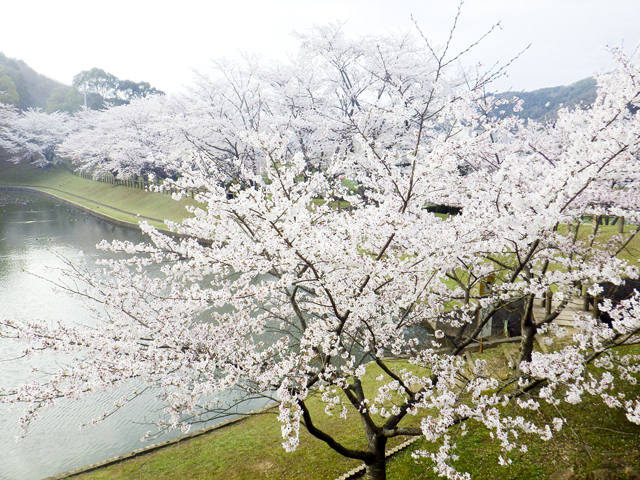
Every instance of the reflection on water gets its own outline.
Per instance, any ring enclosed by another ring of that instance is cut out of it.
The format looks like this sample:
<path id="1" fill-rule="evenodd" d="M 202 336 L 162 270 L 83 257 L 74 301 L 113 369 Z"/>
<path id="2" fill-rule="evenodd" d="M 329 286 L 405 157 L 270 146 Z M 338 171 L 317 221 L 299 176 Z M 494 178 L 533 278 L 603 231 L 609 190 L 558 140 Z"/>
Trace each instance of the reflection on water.
<path id="1" fill-rule="evenodd" d="M 103 239 L 129 240 L 136 243 L 146 240 L 137 229 L 119 227 L 54 201 L 41 197 L 0 191 L 0 317 L 21 320 L 57 321 L 83 323 L 91 323 L 90 314 L 82 299 L 54 291 L 50 280 L 58 279 L 66 259 L 74 261 L 82 250 L 87 262 L 106 255 L 94 248 Z M 139 441 L 161 414 L 162 406 L 151 391 L 146 393 L 96 427 L 79 428 L 80 424 L 98 416 L 115 400 L 135 387 L 131 386 L 112 392 L 100 392 L 80 401 L 64 401 L 43 413 L 38 421 L 32 424 L 26 436 L 16 442 L 22 431 L 19 426 L 20 408 L 12 410 L 0 404 L 0 480 L 35 480 L 124 453 L 148 445 Z M 50 371 L 55 369 L 53 357 L 14 360 L 21 346 L 5 339 L 0 339 L 0 387 L 10 387 L 35 378 L 33 368 L 37 366 Z M 175 432 L 157 440 L 163 440 L 179 434 Z"/>

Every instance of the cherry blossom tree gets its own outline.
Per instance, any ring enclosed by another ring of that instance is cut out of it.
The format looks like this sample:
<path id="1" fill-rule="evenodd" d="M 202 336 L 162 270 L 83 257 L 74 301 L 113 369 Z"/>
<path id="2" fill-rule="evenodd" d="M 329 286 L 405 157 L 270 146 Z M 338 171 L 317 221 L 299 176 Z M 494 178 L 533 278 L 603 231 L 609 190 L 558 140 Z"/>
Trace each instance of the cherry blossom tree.
<path id="1" fill-rule="evenodd" d="M 71 137 L 63 146 L 65 153 L 84 169 L 106 169 L 126 175 L 146 163 L 144 151 L 164 151 L 155 160 L 175 170 L 202 171 L 204 176 L 217 178 L 222 182 L 244 182 L 239 166 L 259 173 L 267 160 L 263 152 L 244 140 L 244 132 L 276 133 L 288 138 L 288 149 L 302 152 L 310 169 L 326 167 L 336 152 L 353 152 L 363 135 L 379 143 L 379 148 L 393 148 L 407 137 L 413 126 L 388 124 L 381 128 L 386 109 L 411 108 L 433 94 L 433 79 L 438 78 L 439 91 L 432 104 L 447 95 L 444 90 L 467 82 L 486 83 L 489 79 L 471 79 L 461 76 L 443 78 L 439 72 L 452 64 L 438 65 L 431 59 L 427 47 L 408 35 L 389 37 L 372 37 L 363 42 L 347 38 L 339 25 L 328 25 L 299 36 L 302 48 L 288 63 L 276 62 L 266 65 L 256 56 L 246 56 L 239 61 L 217 60 L 211 74 L 198 73 L 194 84 L 186 94 L 161 99 L 155 98 L 141 99 L 129 108 L 115 107 L 86 115 L 88 128 Z M 112 148 L 121 150 L 119 138 L 139 137 L 140 147 L 130 148 L 130 154 L 111 152 Z M 146 146 L 157 134 L 145 136 L 141 126 L 161 132 L 165 141 L 152 148 Z M 407 122 L 419 121 L 420 112 L 407 116 Z M 376 115 L 367 117 L 362 113 L 374 107 Z M 168 147 L 167 138 L 178 143 L 175 147 Z M 156 111 L 161 103 L 163 114 Z M 185 148 L 185 139 L 191 148 Z"/>
<path id="2" fill-rule="evenodd" d="M 98 175 L 106 173 L 113 174 L 122 179 L 130 178 L 135 175 L 152 174 L 162 178 L 175 173 L 172 166 L 176 159 L 188 154 L 190 146 L 174 127 L 173 119 L 180 110 L 179 106 L 171 103 L 167 96 L 153 95 L 147 98 L 133 100 L 127 105 L 117 106 L 102 110 L 88 110 L 77 115 L 80 127 L 66 138 L 60 146 L 60 153 L 77 165 L 79 169 Z"/>
<path id="3" fill-rule="evenodd" d="M 0 103 L 0 124 L 2 127 L 3 131 L 8 128 L 8 126 L 13 120 L 17 114 L 17 109 L 12 105 L 4 103 Z"/>
<path id="4" fill-rule="evenodd" d="M 134 379 L 159 387 L 170 417 L 162 427 L 187 428 L 193 418 L 206 419 L 228 411 L 215 398 L 230 389 L 244 393 L 245 398 L 269 396 L 278 399 L 284 449 L 297 449 L 300 426 L 340 454 L 366 463 L 368 479 L 385 479 L 385 448 L 390 438 L 423 435 L 433 446 L 416 455 L 431 461 L 440 475 L 454 479 L 470 477 L 456 470 L 453 426 L 474 423 L 488 429 L 503 450 L 503 464 L 534 435 L 547 440 L 564 425 L 562 417 L 532 422 L 522 413 L 548 403 L 560 408 L 596 395 L 610 408 L 623 409 L 630 422 L 640 423 L 640 400 L 619 394 L 621 382 L 638 382 L 640 356 L 628 349 L 640 340 L 640 295 L 616 304 L 606 300 L 598 307 L 609 314 L 609 324 L 584 314 L 575 317 L 573 336 L 553 322 L 585 285 L 597 296 L 604 281 L 616 284 L 638 277 L 638 266 L 619 257 L 638 232 L 636 227 L 611 237 L 585 234 L 584 216 L 615 215 L 639 225 L 640 68 L 619 49 L 611 49 L 619 69 L 598 78 L 599 92 L 593 107 L 560 111 L 556 122 L 544 125 L 494 114 L 501 103 L 485 93 L 491 75 L 457 70 L 457 56 L 422 39 L 422 43 L 406 38 L 371 38 L 349 43 L 333 26 L 303 37 L 302 63 L 275 68 L 254 84 L 253 77 L 231 81 L 236 103 L 224 104 L 225 87 L 215 88 L 209 108 L 243 108 L 245 125 L 224 137 L 222 127 L 211 133 L 216 142 L 205 142 L 205 129 L 188 140 L 198 150 L 203 168 L 183 168 L 182 184 L 200 186 L 202 206 L 193 217 L 173 226 L 180 236 L 172 238 L 142 223 L 152 244 L 102 243 L 101 249 L 130 253 L 128 260 L 104 260 L 97 272 L 72 271 L 104 310 L 94 327 L 50 326 L 3 321 L 0 334 L 29 342 L 29 352 L 56 349 L 73 359 L 47 382 L 35 383 L 0 392 L 0 402 L 30 402 L 26 422 L 61 396 L 72 398 Z M 517 305 L 520 338 L 517 363 L 496 373 L 482 359 L 469 366 L 463 355 L 499 311 Z M 309 399 L 318 398 L 328 415 L 355 416 L 362 424 L 364 443 L 355 447 L 320 426 Z M 259 162 L 244 162 L 239 154 L 227 152 L 241 181 L 225 187 L 220 183 L 218 147 L 236 141 Z M 533 316 L 533 304 L 554 291 L 555 307 L 543 317 Z M 374 367 L 382 372 L 373 395 L 362 379 Z M 460 209 L 458 215 L 439 216 L 426 207 L 445 204 Z M 392 361 L 403 357 L 415 367 L 395 370 Z M 548 354 L 534 349 L 536 339 L 551 346 Z M 226 116 L 209 115 L 215 124 Z"/>
<path id="5" fill-rule="evenodd" d="M 238 133 L 248 129 L 258 131 L 265 108 L 261 99 L 265 85 L 258 73 L 260 69 L 256 58 L 246 58 L 244 63 L 219 61 L 215 65 L 216 77 L 198 74 L 194 86 L 185 94 L 170 96 L 153 95 L 133 100 L 129 104 L 81 113 L 83 127 L 64 142 L 61 149 L 80 169 L 99 175 L 105 172 L 116 174 L 120 178 L 150 173 L 163 177 L 185 170 L 201 170 L 205 175 L 218 178 L 220 182 L 241 180 L 236 164 L 251 165 L 257 172 L 259 162 L 250 146 L 244 143 Z"/>
<path id="6" fill-rule="evenodd" d="M 43 112 L 39 109 L 30 109 L 24 112 L 14 112 L 6 118 L 4 127 L 0 132 L 0 146 L 11 154 L 10 161 L 17 163 L 24 161 L 28 161 L 38 166 L 45 166 L 56 162 L 59 158 L 57 149 L 60 144 L 77 126 L 76 120 L 64 112 L 56 112 L 49 114 Z"/>

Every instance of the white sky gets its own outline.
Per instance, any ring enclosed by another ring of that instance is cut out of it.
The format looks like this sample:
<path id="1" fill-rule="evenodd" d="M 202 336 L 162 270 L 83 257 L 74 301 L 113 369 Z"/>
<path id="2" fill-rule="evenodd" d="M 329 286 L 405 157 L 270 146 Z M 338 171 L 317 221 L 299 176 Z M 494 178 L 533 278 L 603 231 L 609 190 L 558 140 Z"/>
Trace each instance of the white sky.
<path id="1" fill-rule="evenodd" d="M 96 66 L 123 79 L 146 81 L 167 92 L 174 92 L 191 83 L 193 69 L 208 71 L 211 59 L 237 55 L 241 52 L 259 52 L 266 58 L 279 57 L 298 48 L 291 31 L 304 31 L 314 24 L 345 21 L 345 32 L 354 35 L 413 30 L 412 14 L 424 32 L 435 44 L 445 41 L 457 8 L 458 0 L 183 0 L 111 0 L 100 2 L 85 0 L 15 0 L 0 6 L 0 51 L 13 58 L 22 59 L 38 72 L 69 85 L 76 73 Z M 476 40 L 496 22 L 501 21 L 502 30 L 497 30 L 467 58 L 468 64 L 506 62 L 531 43 L 531 48 L 509 69 L 510 77 L 495 85 L 494 90 L 527 90 L 570 83 L 612 67 L 608 54 L 598 48 L 604 45 L 623 43 L 630 54 L 640 40 L 640 0 L 466 0 L 458 27 L 455 46 L 462 47 Z"/>

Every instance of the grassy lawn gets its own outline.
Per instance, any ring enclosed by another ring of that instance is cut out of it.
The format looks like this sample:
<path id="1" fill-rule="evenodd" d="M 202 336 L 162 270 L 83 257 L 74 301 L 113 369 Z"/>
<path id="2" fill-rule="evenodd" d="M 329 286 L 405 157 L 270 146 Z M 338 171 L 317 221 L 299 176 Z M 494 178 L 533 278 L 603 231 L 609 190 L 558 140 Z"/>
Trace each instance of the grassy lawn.
<path id="1" fill-rule="evenodd" d="M 532 422 L 549 423 L 553 417 L 562 417 L 566 422 L 564 428 L 548 441 L 543 441 L 538 437 L 521 434 L 522 441 L 527 444 L 527 452 L 513 451 L 508 455 L 513 463 L 508 466 L 500 466 L 498 460 L 499 456 L 507 457 L 500 449 L 497 441 L 491 438 L 488 431 L 469 421 L 465 435 L 460 428 L 453 428 L 450 432 L 460 458 L 455 465 L 463 471 L 469 471 L 474 479 L 523 479 L 547 479 L 563 470 L 566 476 L 556 478 L 587 479 L 619 479 L 640 478 L 640 426 L 629 422 L 622 411 L 607 408 L 601 399 L 586 395 L 582 403 L 575 405 L 562 404 L 558 409 L 543 402 L 539 411 L 529 413 L 514 409 L 508 412 L 512 416 L 521 415 Z M 388 464 L 388 479 L 407 479 L 411 478 L 434 479 L 438 478 L 426 464 L 424 460 L 417 460 L 410 454 L 417 450 L 437 451 L 432 444 L 421 438 L 409 448 L 394 456 Z M 494 366 L 499 365 L 506 349 L 513 356 L 517 347 L 504 345 L 481 354 L 473 354 L 474 358 L 481 357 Z M 640 394 L 640 386 L 623 383 L 621 389 L 629 398 Z M 634 354 L 640 353 L 640 348 L 634 346 Z"/>
<path id="2" fill-rule="evenodd" d="M 50 194 L 119 220 L 136 224 L 144 217 L 153 225 L 160 228 L 166 228 L 163 220 L 179 221 L 190 215 L 184 208 L 188 205 L 196 205 L 192 198 L 184 198 L 178 202 L 172 199 L 171 195 L 149 192 L 139 189 L 88 180 L 74 175 L 69 171 L 61 167 L 37 168 L 31 165 L 17 165 L 4 161 L 0 161 L 0 186 L 22 186 Z"/>
<path id="3" fill-rule="evenodd" d="M 615 235 L 619 234 L 619 225 L 609 225 L 603 224 L 598 227 L 597 233 L 595 241 L 595 245 L 602 245 L 607 243 Z M 620 253 L 617 257 L 633 262 L 637 261 L 640 256 L 640 236 L 636 236 Z M 586 218 L 580 225 L 577 238 L 579 240 L 588 243 L 594 231 L 594 226 L 590 219 Z M 623 227 L 623 231 L 625 235 L 634 232 L 638 229 L 637 225 L 625 223 Z M 562 224 L 559 228 L 559 233 L 567 235 L 567 226 Z M 575 226 L 571 227 L 572 236 L 575 232 Z"/>
<path id="4" fill-rule="evenodd" d="M 289 454 L 281 447 L 280 426 L 275 413 L 256 416 L 192 439 L 122 462 L 74 477 L 85 480 L 122 479 L 126 480 L 213 479 L 335 479 L 360 463 L 339 456 L 301 428 L 299 449 Z M 486 430 L 469 421 L 467 433 L 463 435 L 461 429 L 452 429 L 451 434 L 458 447 L 460 457 L 457 466 L 471 473 L 473 479 L 547 479 L 552 475 L 564 470 L 572 472 L 572 478 L 635 478 L 634 474 L 640 475 L 640 426 L 631 424 L 620 411 L 610 409 L 596 398 L 586 397 L 585 402 L 574 406 L 562 406 L 561 412 L 568 424 L 548 442 L 533 437 L 523 439 L 528 446 L 527 453 L 513 451 L 509 456 L 513 462 L 509 467 L 499 466 L 498 455 L 504 455 Z M 388 479 L 439 479 L 425 460 L 413 458 L 412 453 L 418 450 L 436 451 L 438 446 L 421 439 L 389 459 Z M 341 442 L 350 447 L 363 447 L 363 434 L 358 419 L 351 413 L 345 423 L 336 415 L 330 417 L 320 413 L 323 408 L 319 401 L 311 401 L 321 427 L 337 434 Z M 504 364 L 506 348 L 515 353 L 516 345 L 504 345 L 478 355 L 497 367 Z M 553 407 L 544 404 L 540 411 L 524 414 L 529 420 L 547 422 L 560 414 Z M 366 384 L 369 390 L 377 388 L 376 376 L 381 372 L 371 365 L 366 376 Z M 640 386 L 626 385 L 625 392 L 629 395 L 640 394 Z M 401 442 L 403 438 L 390 443 L 389 448 Z M 402 362 L 396 362 L 398 369 L 407 366 Z M 511 415 L 522 415 L 522 411 L 513 411 Z M 593 477 L 594 472 L 600 472 L 601 476 Z"/>

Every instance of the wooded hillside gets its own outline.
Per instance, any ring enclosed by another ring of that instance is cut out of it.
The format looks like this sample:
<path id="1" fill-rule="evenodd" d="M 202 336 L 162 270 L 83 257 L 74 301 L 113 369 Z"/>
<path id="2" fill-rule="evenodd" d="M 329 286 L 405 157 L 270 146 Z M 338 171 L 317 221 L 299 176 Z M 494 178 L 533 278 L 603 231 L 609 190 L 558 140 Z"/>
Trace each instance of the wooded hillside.
<path id="1" fill-rule="evenodd" d="M 122 80 L 115 76 L 98 68 L 80 72 L 74 77 L 72 86 L 63 84 L 38 73 L 21 60 L 10 58 L 0 52 L 0 103 L 11 104 L 23 111 L 32 108 L 39 108 L 48 113 L 59 112 L 65 112 L 71 114 L 81 109 L 84 103 L 90 109 L 102 109 L 109 105 L 119 105 L 128 104 L 132 99 L 163 93 L 144 81 L 138 82 L 126 79 Z M 83 94 L 86 94 L 86 102 Z"/>
<path id="2" fill-rule="evenodd" d="M 552 119 L 556 117 L 559 109 L 565 107 L 573 107 L 581 104 L 586 105 L 592 104 L 596 97 L 596 82 L 594 78 L 590 77 L 566 86 L 559 86 L 540 89 L 529 92 L 508 92 L 498 95 L 504 99 L 513 99 L 518 98 L 523 100 L 522 110 L 515 114 L 521 118 L 529 118 L 540 121 Z M 505 109 L 507 114 L 513 113 L 512 108 Z"/>
<path id="3" fill-rule="evenodd" d="M 0 52 L 0 91 L 7 92 L 0 95 L 0 101 L 12 104 L 23 110 L 29 108 L 47 108 L 47 101 L 55 90 L 60 87 L 64 87 L 64 85 L 35 71 L 22 60 L 18 60 L 11 58 Z"/>

